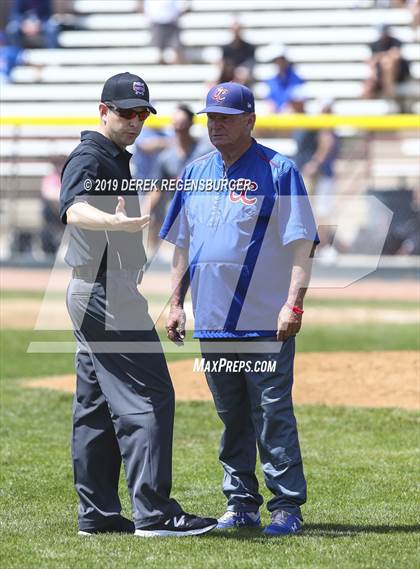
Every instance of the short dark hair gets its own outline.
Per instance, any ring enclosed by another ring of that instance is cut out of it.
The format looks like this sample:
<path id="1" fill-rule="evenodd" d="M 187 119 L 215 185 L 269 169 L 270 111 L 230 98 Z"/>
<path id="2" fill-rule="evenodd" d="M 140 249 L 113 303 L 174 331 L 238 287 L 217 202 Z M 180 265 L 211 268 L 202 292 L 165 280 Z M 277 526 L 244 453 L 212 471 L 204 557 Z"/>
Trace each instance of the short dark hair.
<path id="1" fill-rule="evenodd" d="M 177 106 L 177 109 L 182 111 L 186 113 L 190 121 L 193 122 L 194 117 L 194 113 L 190 107 L 188 105 L 184 104 L 181 104 Z"/>

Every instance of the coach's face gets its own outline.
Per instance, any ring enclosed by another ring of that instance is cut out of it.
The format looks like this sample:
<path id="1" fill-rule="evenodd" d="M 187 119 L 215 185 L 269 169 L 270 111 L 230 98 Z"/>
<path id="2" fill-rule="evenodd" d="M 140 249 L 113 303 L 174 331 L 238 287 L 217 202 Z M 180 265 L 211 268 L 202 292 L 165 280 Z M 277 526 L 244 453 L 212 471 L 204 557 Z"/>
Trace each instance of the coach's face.
<path id="1" fill-rule="evenodd" d="M 232 115 L 228 114 L 209 112 L 207 115 L 207 122 L 209 137 L 211 142 L 216 148 L 221 150 L 225 149 L 234 148 L 238 143 L 242 143 L 251 138 L 251 133 L 254 126 L 256 117 L 254 113 L 244 113 Z"/>
<path id="2" fill-rule="evenodd" d="M 144 120 L 140 120 L 139 116 L 133 113 L 133 118 L 125 118 L 119 114 L 118 110 L 116 111 L 109 108 L 104 103 L 100 103 L 99 108 L 102 122 L 101 131 L 104 135 L 120 147 L 124 148 L 134 143 L 137 137 L 140 133 L 144 124 Z M 141 111 L 145 109 L 139 107 L 131 110 L 137 111 Z"/>

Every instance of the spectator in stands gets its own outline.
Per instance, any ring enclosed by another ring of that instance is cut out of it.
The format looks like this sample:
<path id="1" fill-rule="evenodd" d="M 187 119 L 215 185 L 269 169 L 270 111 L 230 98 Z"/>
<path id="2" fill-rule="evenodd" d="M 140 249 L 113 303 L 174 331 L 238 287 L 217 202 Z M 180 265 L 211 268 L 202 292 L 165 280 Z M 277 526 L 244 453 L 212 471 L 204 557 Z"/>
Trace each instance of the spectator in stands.
<path id="1" fill-rule="evenodd" d="M 194 114 L 189 106 L 181 104 L 177 108 L 172 117 L 172 124 L 174 135 L 169 146 L 158 156 L 158 174 L 160 178 L 175 179 L 181 174 L 186 164 L 215 149 L 210 143 L 207 136 L 200 138 L 192 137 L 191 130 L 193 124 Z"/>
<path id="2" fill-rule="evenodd" d="M 172 117 L 173 136 L 168 147 L 161 152 L 157 160 L 157 177 L 159 180 L 168 179 L 175 179 L 181 175 L 186 165 L 214 149 L 206 136 L 202 138 L 196 138 L 192 136 L 191 131 L 194 115 L 191 109 L 186 105 L 181 104 L 177 108 Z M 151 219 L 149 229 L 149 240 L 153 249 L 155 249 L 159 241 L 158 234 L 164 219 L 167 207 L 172 197 L 173 193 L 166 191 L 160 191 L 158 192 L 153 192 L 151 198 Z"/>
<path id="3" fill-rule="evenodd" d="M 173 47 L 175 50 L 175 63 L 180 64 L 185 63 L 185 59 L 184 52 L 180 37 L 180 31 L 178 23 L 179 18 L 184 14 L 189 11 L 189 3 L 185 0 L 140 0 L 139 5 L 140 11 L 142 11 L 149 22 L 152 30 L 152 44 L 159 49 L 159 63 L 165 64 L 164 50 L 168 47 Z"/>
<path id="4" fill-rule="evenodd" d="M 231 60 L 227 60 L 221 59 L 218 64 L 220 72 L 218 76 L 215 81 L 211 82 L 210 88 L 220 82 L 229 82 L 233 81 L 234 76 L 235 72 L 235 66 Z"/>
<path id="5" fill-rule="evenodd" d="M 250 73 L 248 68 L 244 66 L 235 67 L 231 60 L 227 59 L 228 60 L 221 60 L 219 63 L 219 74 L 215 81 L 209 81 L 205 83 L 209 89 L 216 85 L 221 83 L 232 82 L 238 83 L 242 85 L 249 86 L 251 81 Z"/>
<path id="6" fill-rule="evenodd" d="M 26 47 L 35 47 L 58 48 L 58 26 L 53 17 L 53 13 L 51 0 L 13 0 L 8 24 L 6 30 L 9 45 L 22 49 Z"/>
<path id="7" fill-rule="evenodd" d="M 321 255 L 325 254 L 328 249 L 331 253 L 330 247 L 332 239 L 332 235 L 329 228 L 334 199 L 336 192 L 335 171 L 335 163 L 339 149 L 339 139 L 333 129 L 326 128 L 321 130 L 305 129 L 298 129 L 293 132 L 293 138 L 296 144 L 296 152 L 293 159 L 297 167 L 302 173 L 308 193 L 314 195 L 311 200 L 316 217 L 319 224 L 318 231 L 320 239 L 320 250 L 324 249 Z M 307 96 L 304 87 L 298 86 L 290 92 L 290 108 L 292 112 L 305 114 L 305 105 Z M 333 102 L 331 98 L 319 101 L 319 114 L 331 114 Z"/>
<path id="8" fill-rule="evenodd" d="M 293 65 L 288 58 L 286 49 L 284 45 L 271 45 L 268 50 L 268 59 L 277 65 L 277 74 L 266 82 L 269 90 L 268 98 L 272 112 L 281 112 L 285 111 L 290 100 L 290 93 L 296 86 L 301 85 L 305 82 L 294 70 Z"/>
<path id="9" fill-rule="evenodd" d="M 25 48 L 59 48 L 58 39 L 59 26 L 53 15 L 52 5 L 51 0 L 12 0 L 9 4 L 10 8 L 9 19 L 5 29 L 5 37 L 0 39 L 0 74 L 5 81 L 11 80 L 11 72 L 16 65 L 25 63 Z"/>
<path id="10" fill-rule="evenodd" d="M 170 142 L 170 138 L 166 130 L 160 128 L 154 129 L 147 127 L 143 127 L 141 133 L 134 143 L 133 156 L 131 163 L 132 167 L 132 174 L 133 178 L 142 179 L 154 179 L 158 177 L 158 158 L 161 151 L 165 149 Z"/>
<path id="11" fill-rule="evenodd" d="M 143 127 L 142 131 L 134 143 L 133 156 L 131 163 L 132 177 L 141 180 L 156 180 L 159 176 L 159 171 L 158 159 L 161 152 L 170 145 L 171 139 L 170 134 L 166 128 L 158 128 L 154 129 L 147 127 Z M 151 203 L 154 198 L 153 193 L 140 191 L 139 194 L 141 201 L 141 208 L 143 212 L 149 213 L 151 208 Z M 156 237 L 155 240 L 150 232 L 149 242 L 150 240 L 153 251 L 156 247 Z"/>
<path id="12" fill-rule="evenodd" d="M 23 51 L 18 47 L 9 45 L 6 36 L 3 32 L 0 32 L 0 82 L 9 82 L 11 78 L 11 73 L 14 67 L 19 64 L 23 63 Z"/>
<path id="13" fill-rule="evenodd" d="M 222 48 L 222 58 L 220 64 L 221 72 L 216 84 L 230 81 L 234 81 L 247 86 L 251 85 L 253 81 L 253 69 L 255 62 L 255 46 L 245 41 L 242 36 L 242 29 L 239 22 L 235 20 L 231 27 L 233 38 L 231 42 Z"/>
<path id="14" fill-rule="evenodd" d="M 61 243 L 64 228 L 59 216 L 59 202 L 61 183 L 61 171 L 67 158 L 63 156 L 57 156 L 52 159 L 52 169 L 51 173 L 43 177 L 41 184 L 42 216 L 43 220 L 43 227 L 41 233 L 42 250 L 48 255 L 54 255 L 57 251 Z"/>
<path id="15" fill-rule="evenodd" d="M 409 63 L 402 57 L 401 52 L 402 42 L 390 34 L 390 27 L 386 24 L 377 25 L 378 39 L 370 44 L 371 54 L 368 63 L 370 70 L 370 77 L 365 81 L 363 97 L 370 99 L 374 98 L 382 94 L 386 97 L 393 97 L 395 94 L 395 89 L 396 85 L 405 82 L 410 76 Z"/>

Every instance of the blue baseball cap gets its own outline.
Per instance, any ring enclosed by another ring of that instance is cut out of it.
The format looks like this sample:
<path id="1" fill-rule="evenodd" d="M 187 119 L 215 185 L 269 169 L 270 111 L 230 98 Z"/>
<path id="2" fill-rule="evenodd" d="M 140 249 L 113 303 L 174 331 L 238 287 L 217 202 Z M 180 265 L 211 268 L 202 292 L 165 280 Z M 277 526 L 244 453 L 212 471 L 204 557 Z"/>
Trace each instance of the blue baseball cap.
<path id="1" fill-rule="evenodd" d="M 197 113 L 198 114 L 215 112 L 216 113 L 228 114 L 235 115 L 233 114 L 251 113 L 255 112 L 255 106 L 254 97 L 251 91 L 246 86 L 232 82 L 225 82 L 217 85 L 210 90 L 207 96 L 205 108 Z"/>

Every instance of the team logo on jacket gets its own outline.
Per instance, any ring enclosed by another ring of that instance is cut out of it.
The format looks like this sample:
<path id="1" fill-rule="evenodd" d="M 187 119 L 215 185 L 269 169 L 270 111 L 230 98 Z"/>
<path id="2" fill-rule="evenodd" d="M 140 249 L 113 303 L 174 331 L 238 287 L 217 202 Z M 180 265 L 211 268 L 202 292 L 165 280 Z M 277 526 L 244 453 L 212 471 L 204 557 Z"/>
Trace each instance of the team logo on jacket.
<path id="1" fill-rule="evenodd" d="M 145 87 L 144 83 L 140 82 L 133 82 L 133 90 L 135 94 L 139 96 L 143 96 L 145 93 Z"/>
<path id="2" fill-rule="evenodd" d="M 225 100 L 226 96 L 229 92 L 229 90 L 227 89 L 222 87 L 218 87 L 213 94 L 212 97 L 217 103 L 220 103 Z"/>
<path id="3" fill-rule="evenodd" d="M 230 191 L 229 196 L 231 202 L 236 203 L 240 202 L 246 205 L 254 205 L 257 201 L 257 197 L 248 197 L 247 194 L 248 191 L 255 191 L 258 187 L 257 183 L 247 179 L 240 178 L 236 180 L 235 188 Z"/>

